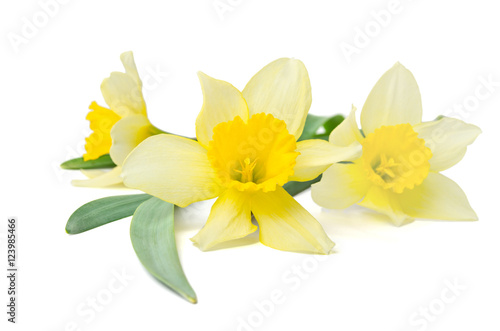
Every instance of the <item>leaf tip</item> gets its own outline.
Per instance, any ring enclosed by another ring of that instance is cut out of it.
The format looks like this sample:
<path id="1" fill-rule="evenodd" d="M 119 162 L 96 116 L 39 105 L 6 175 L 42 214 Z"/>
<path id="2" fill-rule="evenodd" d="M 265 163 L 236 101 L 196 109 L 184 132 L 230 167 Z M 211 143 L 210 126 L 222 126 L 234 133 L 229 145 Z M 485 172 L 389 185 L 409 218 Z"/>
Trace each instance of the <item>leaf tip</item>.
<path id="1" fill-rule="evenodd" d="M 69 161 L 66 161 L 60 164 L 60 168 L 68 170 L 71 169 L 68 164 Z"/>
<path id="2" fill-rule="evenodd" d="M 185 297 L 189 302 L 193 304 L 197 304 L 198 302 L 196 295 L 194 296 L 188 296 L 186 295 Z"/>

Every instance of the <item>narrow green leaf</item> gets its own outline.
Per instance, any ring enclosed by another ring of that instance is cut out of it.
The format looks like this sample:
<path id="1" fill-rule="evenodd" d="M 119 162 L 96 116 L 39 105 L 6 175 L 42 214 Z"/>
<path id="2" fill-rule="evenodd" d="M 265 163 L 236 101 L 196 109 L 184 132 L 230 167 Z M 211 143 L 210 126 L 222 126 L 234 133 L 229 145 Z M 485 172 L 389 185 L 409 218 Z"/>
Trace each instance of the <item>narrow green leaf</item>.
<path id="1" fill-rule="evenodd" d="M 116 165 L 112 160 L 109 154 L 105 154 L 94 160 L 84 161 L 82 157 L 69 160 L 61 164 L 61 168 L 71 170 L 88 169 L 114 168 Z"/>
<path id="2" fill-rule="evenodd" d="M 196 295 L 186 278 L 179 260 L 174 233 L 174 205 L 154 197 L 152 197 L 139 206 L 133 216 L 130 231 L 132 244 L 139 259 L 144 266 L 153 276 L 192 303 L 197 303 Z"/>
<path id="3" fill-rule="evenodd" d="M 321 178 L 321 175 L 316 178 L 312 180 L 304 182 L 291 181 L 282 186 L 291 196 L 294 196 L 304 191 L 309 188 L 312 184 L 319 182 Z"/>
<path id="4" fill-rule="evenodd" d="M 329 135 L 333 129 L 335 129 L 344 119 L 344 115 L 324 116 L 319 116 L 308 114 L 304 128 L 302 134 L 298 140 L 299 141 L 310 139 L 319 139 L 328 140 Z M 319 133 L 320 128 L 324 128 L 325 132 Z"/>
<path id="5" fill-rule="evenodd" d="M 66 232 L 69 234 L 76 234 L 84 232 L 117 220 L 133 215 L 137 207 L 142 203 L 152 197 L 147 194 L 136 194 L 134 195 L 122 195 L 103 198 L 92 201 L 83 205 L 74 212 L 70 217 L 66 226 Z"/>

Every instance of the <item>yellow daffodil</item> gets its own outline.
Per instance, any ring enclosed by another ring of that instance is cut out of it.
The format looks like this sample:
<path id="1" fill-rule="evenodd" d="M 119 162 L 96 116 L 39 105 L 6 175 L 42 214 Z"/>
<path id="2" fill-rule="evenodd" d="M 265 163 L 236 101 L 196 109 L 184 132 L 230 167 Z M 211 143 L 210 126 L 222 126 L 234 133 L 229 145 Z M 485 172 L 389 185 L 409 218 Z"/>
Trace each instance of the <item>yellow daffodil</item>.
<path id="1" fill-rule="evenodd" d="M 376 84 L 367 98 L 361 113 L 361 132 L 357 126 L 354 107 L 346 120 L 331 133 L 329 140 L 333 146 L 359 145 L 362 149 L 362 155 L 351 163 L 332 164 L 325 172 L 320 182 L 312 186 L 312 196 L 315 202 L 324 207 L 335 209 L 345 208 L 356 203 L 360 205 L 388 215 L 395 225 L 407 224 L 417 218 L 447 220 L 477 220 L 477 216 L 470 206 L 465 194 L 457 184 L 438 172 L 448 169 L 463 158 L 468 145 L 472 143 L 481 132 L 479 128 L 457 119 L 447 118 L 422 123 L 422 109 L 421 98 L 418 86 L 411 72 L 397 62 L 394 67 L 385 73 Z"/>
<path id="2" fill-rule="evenodd" d="M 301 134 L 311 102 L 311 90 L 307 70 L 300 60 L 283 58 L 270 63 L 255 75 L 241 92 L 228 83 L 199 73 L 204 99 L 202 109 L 196 121 L 196 141 L 172 135 L 159 135 L 146 139 L 129 155 L 124 164 L 122 174 L 126 186 L 138 189 L 184 208 L 194 202 L 218 197 L 212 209 L 206 224 L 192 240 L 203 250 L 207 250 L 220 243 L 246 236 L 257 229 L 250 219 L 253 213 L 259 225 L 260 241 L 265 245 L 282 250 L 328 254 L 334 245 L 315 218 L 291 197 L 281 186 L 290 180 L 303 181 L 313 179 L 319 174 L 317 169 L 310 170 L 309 165 L 315 166 L 315 161 L 311 159 L 316 150 L 327 149 L 329 163 L 347 159 L 352 153 L 350 148 L 337 148 L 322 140 L 296 142 Z"/>
<path id="3" fill-rule="evenodd" d="M 90 122 L 91 134 L 86 140 L 85 148 L 87 152 L 82 156 L 85 161 L 92 160 L 109 153 L 112 160 L 117 166 L 109 172 L 101 171 L 83 171 L 87 175 L 94 178 L 86 180 L 74 180 L 73 184 L 77 186 L 85 186 L 98 187 L 122 184 L 121 171 L 121 166 L 127 155 L 143 140 L 153 135 L 161 132 L 151 124 L 147 117 L 146 107 L 142 93 L 142 84 L 134 60 L 132 52 L 126 52 L 121 55 L 121 60 L 125 68 L 125 72 L 114 72 L 102 82 L 101 87 L 102 94 L 109 108 L 99 106 L 96 102 L 92 102 L 89 108 L 91 109 L 86 118 Z"/>

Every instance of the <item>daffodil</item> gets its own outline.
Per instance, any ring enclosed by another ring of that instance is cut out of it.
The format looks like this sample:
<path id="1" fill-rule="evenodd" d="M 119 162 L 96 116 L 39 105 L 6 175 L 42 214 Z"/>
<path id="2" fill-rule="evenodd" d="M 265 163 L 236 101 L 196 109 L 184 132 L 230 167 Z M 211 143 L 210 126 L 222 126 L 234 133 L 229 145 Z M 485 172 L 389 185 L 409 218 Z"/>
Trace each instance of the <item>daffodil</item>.
<path id="1" fill-rule="evenodd" d="M 134 60 L 132 52 L 124 52 L 120 57 L 126 72 L 112 72 L 109 78 L 104 79 L 101 85 L 101 92 L 109 108 L 99 106 L 96 102 L 92 102 L 89 108 L 91 109 L 86 118 L 90 122 L 91 134 L 86 140 L 85 146 L 86 152 L 83 156 L 84 161 L 92 160 L 109 153 L 112 160 L 117 166 L 108 172 L 97 170 L 83 172 L 91 178 L 87 180 L 74 180 L 73 184 L 77 186 L 83 186 L 100 187 L 121 184 L 122 180 L 120 175 L 123 163 L 127 155 L 141 142 L 148 137 L 162 132 L 151 124 L 147 116 L 146 107 L 142 92 L 142 84 Z"/>
<path id="2" fill-rule="evenodd" d="M 460 120 L 446 117 L 430 122 L 422 122 L 422 109 L 421 98 L 418 86 L 411 72 L 397 62 L 392 69 L 386 72 L 375 85 L 368 97 L 361 112 L 361 132 L 358 128 L 354 107 L 346 120 L 331 133 L 329 141 L 334 146 L 359 145 L 363 151 L 360 157 L 349 163 L 332 164 L 325 172 L 320 182 L 312 186 L 312 196 L 315 202 L 326 208 L 341 209 L 357 203 L 360 205 L 387 215 L 395 225 L 407 224 L 417 218 L 426 219 L 474 221 L 477 217 L 461 188 L 453 181 L 440 173 L 456 164 L 463 158 L 468 145 L 472 143 L 481 132 L 479 128 Z"/>
<path id="3" fill-rule="evenodd" d="M 343 160 L 353 153 L 350 148 L 337 148 L 322 140 L 297 141 L 301 134 L 311 102 L 311 90 L 307 70 L 300 60 L 283 58 L 268 64 L 252 78 L 241 92 L 230 84 L 199 73 L 204 100 L 202 108 L 196 121 L 196 141 L 172 135 L 159 135 L 146 139 L 129 155 L 124 164 L 122 174 L 126 186 L 138 189 L 184 208 L 194 202 L 218 197 L 211 210 L 207 223 L 192 240 L 203 250 L 208 250 L 220 243 L 244 237 L 258 229 L 251 221 L 252 213 L 258 223 L 260 240 L 263 244 L 279 250 L 328 254 L 334 245 L 315 218 L 281 187 L 290 180 L 304 181 L 316 178 L 319 169 L 310 169 L 317 162 L 310 157 L 318 150 L 329 151 L 327 158 L 330 163 Z"/>

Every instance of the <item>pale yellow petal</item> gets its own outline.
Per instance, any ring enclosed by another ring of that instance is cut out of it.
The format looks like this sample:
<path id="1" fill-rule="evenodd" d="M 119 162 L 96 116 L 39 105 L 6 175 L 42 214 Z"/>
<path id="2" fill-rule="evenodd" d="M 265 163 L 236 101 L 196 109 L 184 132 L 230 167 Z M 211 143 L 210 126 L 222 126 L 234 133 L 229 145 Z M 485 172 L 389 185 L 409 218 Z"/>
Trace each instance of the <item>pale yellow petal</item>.
<path id="1" fill-rule="evenodd" d="M 356 117 L 356 107 L 352 106 L 352 109 L 348 117 L 331 132 L 329 138 L 329 142 L 337 146 L 346 147 L 352 145 L 353 143 L 360 142 L 363 138 L 357 124 Z"/>
<path id="2" fill-rule="evenodd" d="M 472 144 L 481 132 L 477 126 L 469 124 L 457 119 L 449 118 L 446 117 L 436 121 L 422 123 L 412 127 L 419 135 L 419 137 L 425 140 L 426 146 L 430 148 L 433 155 L 430 161 L 431 171 L 442 171 L 451 167 L 457 163 L 462 159 L 466 152 L 468 145 Z"/>
<path id="3" fill-rule="evenodd" d="M 125 159 L 131 151 L 145 139 L 153 135 L 152 129 L 153 127 L 145 115 L 130 115 L 118 121 L 111 130 L 112 144 L 110 150 L 110 155 L 114 163 L 118 165 L 122 165 Z"/>
<path id="4" fill-rule="evenodd" d="M 80 169 L 80 172 L 88 178 L 90 179 L 93 178 L 98 177 L 108 172 L 109 170 L 108 171 L 103 169 Z"/>
<path id="5" fill-rule="evenodd" d="M 346 208 L 360 201 L 366 194 L 370 188 L 371 184 L 367 177 L 360 159 L 352 164 L 334 164 L 324 172 L 320 182 L 312 185 L 311 195 L 314 201 L 319 205 L 326 208 L 335 209 L 341 209 Z"/>
<path id="6" fill-rule="evenodd" d="M 131 188 L 138 189 L 171 203 L 184 207 L 194 202 L 213 198 L 219 195 L 221 191 L 216 174 L 208 159 L 206 149 L 196 142 L 189 139 L 167 134 L 159 134 L 145 140 L 129 154 L 123 165 L 122 175 L 125 185 Z"/>
<path id="7" fill-rule="evenodd" d="M 248 119 L 248 107 L 240 91 L 230 84 L 224 81 L 215 79 L 199 71 L 198 75 L 201 85 L 203 96 L 203 106 L 196 120 L 196 135 L 199 142 L 206 147 L 212 138 L 213 132 L 213 128 L 220 123 L 230 121 L 239 116 L 246 123 Z"/>
<path id="8" fill-rule="evenodd" d="M 264 193 L 259 192 L 254 195 L 252 199 L 252 211 L 259 224 L 260 232 L 260 240 L 263 244 L 276 249 L 295 252 L 310 253 L 328 254 L 335 244 L 330 240 L 317 220 L 281 187 L 277 187 L 276 191 Z"/>
<path id="9" fill-rule="evenodd" d="M 361 125 L 365 136 L 382 126 L 387 126 L 408 123 L 412 125 L 419 124 L 422 118 L 422 105 L 420 92 L 416 81 L 411 72 L 398 62 L 382 76 L 373 88 L 364 104 L 361 114 Z"/>
<path id="10" fill-rule="evenodd" d="M 351 161 L 361 157 L 362 148 L 359 143 L 354 143 L 350 146 L 344 147 L 335 146 L 327 141 L 316 139 L 311 139 L 298 142 L 296 151 L 301 153 L 296 160 L 296 164 L 294 168 L 294 175 L 288 179 L 292 181 L 307 181 L 315 178 L 325 171 L 328 167 L 337 162 L 344 161 Z"/>
<path id="11" fill-rule="evenodd" d="M 258 229 L 251 221 L 251 217 L 250 202 L 247 194 L 233 189 L 229 189 L 221 194 L 212 207 L 208 220 L 204 227 L 191 240 L 197 244 L 200 249 L 204 251 L 210 249 L 218 244 L 228 241 L 244 237 Z"/>
<path id="12" fill-rule="evenodd" d="M 401 226 L 413 222 L 415 218 L 404 213 L 400 202 L 399 195 L 390 190 L 386 190 L 377 185 L 372 185 L 368 191 L 364 199 L 358 204 L 364 207 L 371 209 L 388 216 L 394 225 Z"/>
<path id="13" fill-rule="evenodd" d="M 287 58 L 282 58 L 272 62 L 259 71 L 248 83 L 243 91 L 243 95 L 248 104 L 250 115 L 264 112 L 271 114 L 275 117 L 286 122 L 288 131 L 298 139 L 302 132 L 311 103 L 311 88 L 308 73 L 303 63 L 299 60 Z"/>
<path id="14" fill-rule="evenodd" d="M 110 109 L 114 111 L 122 117 L 128 116 L 134 114 L 146 114 L 146 106 L 143 98 L 141 86 L 137 84 L 136 80 L 126 73 L 118 72 L 112 72 L 109 78 L 104 79 L 101 85 L 101 91 L 104 98 Z"/>
<path id="15" fill-rule="evenodd" d="M 120 166 L 116 166 L 116 167 L 109 171 L 103 173 L 99 175 L 86 180 L 72 180 L 72 185 L 79 187 L 106 187 L 111 186 L 118 185 L 122 184 L 123 180 L 120 175 L 122 170 Z"/>
<path id="16" fill-rule="evenodd" d="M 422 184 L 416 187 L 412 190 L 405 190 L 400 197 L 400 204 L 405 213 L 413 218 L 417 218 L 458 221 L 477 221 L 477 216 L 471 207 L 464 192 L 455 182 L 443 175 L 438 173 L 430 173 Z"/>
<path id="17" fill-rule="evenodd" d="M 135 63 L 134 58 L 132 51 L 128 51 L 121 54 L 120 58 L 123 65 L 127 74 L 131 76 L 135 81 L 138 86 L 142 87 L 142 82 L 139 76 L 137 68 Z"/>

